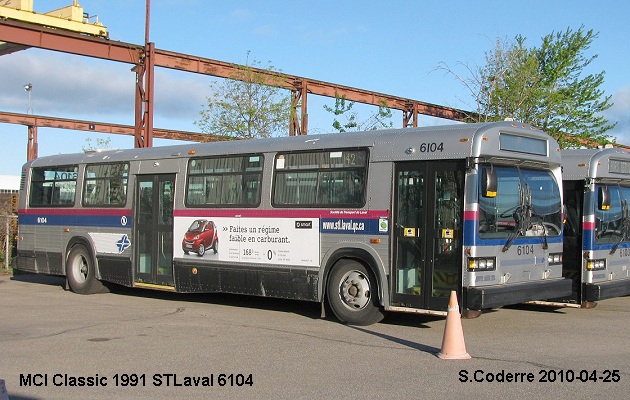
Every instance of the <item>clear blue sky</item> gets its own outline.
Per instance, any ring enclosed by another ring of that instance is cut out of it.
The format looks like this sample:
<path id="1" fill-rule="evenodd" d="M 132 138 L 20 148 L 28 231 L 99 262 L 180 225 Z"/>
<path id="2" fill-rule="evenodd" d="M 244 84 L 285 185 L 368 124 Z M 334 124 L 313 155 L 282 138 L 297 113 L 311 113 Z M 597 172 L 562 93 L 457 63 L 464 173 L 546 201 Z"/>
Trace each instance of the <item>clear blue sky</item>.
<path id="1" fill-rule="evenodd" d="M 419 1 L 321 0 L 314 2 L 288 0 L 262 1 L 151 0 L 150 40 L 160 49 L 242 64 L 248 55 L 266 64 L 268 60 L 278 69 L 291 74 L 463 109 L 473 109 L 473 102 L 467 90 L 451 76 L 437 69 L 442 62 L 464 73 L 462 63 L 472 66 L 484 64 L 484 53 L 490 50 L 497 39 L 510 39 L 519 34 L 526 37 L 528 46 L 539 46 L 541 37 L 555 31 L 576 30 L 582 25 L 599 33 L 586 55 L 599 55 L 587 73 L 605 72 L 605 82 L 602 88 L 615 104 L 605 115 L 612 122 L 619 122 L 612 134 L 619 143 L 630 144 L 630 23 L 630 2 L 623 0 L 602 2 L 567 0 L 491 1 Z M 22 86 L 32 82 L 32 107 L 34 114 L 133 125 L 134 75 L 129 65 L 34 49 L 0 56 L 0 111 L 27 113 L 28 97 Z M 156 73 L 156 85 L 154 127 L 199 131 L 192 122 L 197 119 L 213 77 L 159 69 Z M 81 0 L 80 5 L 108 28 L 111 40 L 140 44 L 144 42 L 145 0 Z M 26 127 L 0 123 L 0 137 L 5 145 L 0 147 L 0 174 L 18 175 L 26 157 Z M 39 156 L 81 151 L 87 136 L 94 140 L 101 135 L 39 127 Z M 322 108 L 332 100 L 309 96 L 309 132 L 331 132 L 331 117 Z M 73 0 L 34 0 L 35 11 L 44 12 L 71 4 Z M 133 137 L 112 135 L 110 147 L 123 148 L 133 147 Z M 430 118 L 422 118 L 423 126 L 444 122 Z M 393 124 L 400 127 L 401 113 L 394 113 Z M 361 116 L 368 117 L 371 109 L 358 107 Z M 155 146 L 172 142 L 155 140 Z"/>

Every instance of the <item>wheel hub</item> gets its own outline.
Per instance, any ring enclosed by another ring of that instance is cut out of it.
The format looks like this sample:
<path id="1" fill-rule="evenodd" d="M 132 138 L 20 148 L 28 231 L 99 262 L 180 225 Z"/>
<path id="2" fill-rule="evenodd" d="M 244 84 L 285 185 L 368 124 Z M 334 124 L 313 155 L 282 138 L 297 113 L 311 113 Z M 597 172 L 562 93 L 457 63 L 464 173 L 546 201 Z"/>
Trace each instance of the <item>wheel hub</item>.
<path id="1" fill-rule="evenodd" d="M 74 272 L 75 278 L 76 280 L 81 283 L 85 282 L 87 280 L 88 270 L 88 266 L 86 260 L 81 257 L 80 256 L 77 260 L 77 264 L 75 268 L 74 267 L 75 274 Z"/>
<path id="2" fill-rule="evenodd" d="M 346 306 L 354 310 L 362 309 L 370 302 L 370 285 L 366 276 L 358 271 L 350 271 L 344 278 L 340 287 L 340 293 L 341 299 Z"/>

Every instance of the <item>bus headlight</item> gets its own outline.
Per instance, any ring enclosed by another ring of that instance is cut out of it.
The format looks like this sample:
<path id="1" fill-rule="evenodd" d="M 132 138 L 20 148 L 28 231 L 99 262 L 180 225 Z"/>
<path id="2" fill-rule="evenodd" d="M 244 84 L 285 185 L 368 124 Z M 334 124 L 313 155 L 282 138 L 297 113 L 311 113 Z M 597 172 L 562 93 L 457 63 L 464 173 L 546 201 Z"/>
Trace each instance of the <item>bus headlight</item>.
<path id="1" fill-rule="evenodd" d="M 598 260 L 588 260 L 586 266 L 588 271 L 602 270 L 606 269 L 606 261 L 605 259 L 602 259 Z"/>
<path id="2" fill-rule="evenodd" d="M 548 256 L 548 265 L 561 265 L 563 260 L 562 253 L 550 253 Z"/>
<path id="3" fill-rule="evenodd" d="M 496 269 L 496 257 L 469 257 L 468 260 L 468 269 L 470 272 L 479 271 L 492 271 Z"/>

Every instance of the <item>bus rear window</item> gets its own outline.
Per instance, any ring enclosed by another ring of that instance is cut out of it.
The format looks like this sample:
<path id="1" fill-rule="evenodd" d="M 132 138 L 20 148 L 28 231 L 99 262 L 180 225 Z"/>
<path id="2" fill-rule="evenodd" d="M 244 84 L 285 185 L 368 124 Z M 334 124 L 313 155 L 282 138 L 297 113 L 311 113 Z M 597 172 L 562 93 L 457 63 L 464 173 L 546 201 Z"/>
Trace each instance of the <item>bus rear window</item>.
<path id="1" fill-rule="evenodd" d="M 33 207 L 59 206 L 64 207 L 70 207 L 74 206 L 77 180 L 77 174 L 78 168 L 75 164 L 71 166 L 54 166 L 33 168 L 31 175 L 31 181 L 29 205 Z"/>
<path id="2" fill-rule="evenodd" d="M 275 168 L 273 202 L 273 206 L 296 207 L 315 207 L 319 206 L 328 207 L 362 207 L 365 203 L 367 168 L 367 150 L 354 150 L 332 151 L 324 151 L 295 153 L 281 153 L 277 155 L 275 162 Z"/>

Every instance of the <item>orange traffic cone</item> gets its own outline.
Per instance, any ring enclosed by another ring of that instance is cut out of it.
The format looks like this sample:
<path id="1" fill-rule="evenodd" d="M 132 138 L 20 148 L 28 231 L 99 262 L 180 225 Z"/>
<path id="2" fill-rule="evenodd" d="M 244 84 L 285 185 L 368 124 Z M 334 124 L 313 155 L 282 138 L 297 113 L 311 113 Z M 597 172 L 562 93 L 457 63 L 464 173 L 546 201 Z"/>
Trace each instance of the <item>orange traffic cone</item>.
<path id="1" fill-rule="evenodd" d="M 445 328 L 441 350 L 437 356 L 442 359 L 470 359 L 471 357 L 467 352 L 465 346 L 460 312 L 456 293 L 455 291 L 451 291 Z"/>

